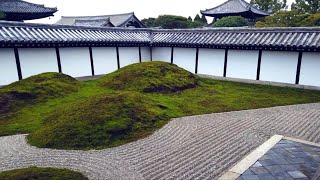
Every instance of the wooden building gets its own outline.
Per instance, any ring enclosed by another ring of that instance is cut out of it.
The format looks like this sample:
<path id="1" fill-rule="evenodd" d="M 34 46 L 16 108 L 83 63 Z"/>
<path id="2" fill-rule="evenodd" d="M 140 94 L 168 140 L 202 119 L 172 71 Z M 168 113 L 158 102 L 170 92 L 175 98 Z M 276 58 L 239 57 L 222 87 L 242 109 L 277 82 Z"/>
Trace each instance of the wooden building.
<path id="1" fill-rule="evenodd" d="M 5 14 L 5 18 L 2 20 L 15 21 L 20 21 L 38 19 L 53 16 L 56 11 L 57 13 L 57 8 L 50 8 L 43 6 L 45 5 L 40 5 L 31 3 L 21 0 L 0 0 L 0 12 L 1 12 Z"/>
<path id="2" fill-rule="evenodd" d="M 171 62 L 194 73 L 211 75 L 223 78 L 235 78 L 241 80 L 253 80 L 259 82 L 276 82 L 302 86 L 311 86 L 320 88 L 320 28 L 248 28 L 239 28 L 196 29 L 182 30 L 117 28 L 51 25 L 19 23 L 15 22 L 0 22 L 0 86 L 43 72 L 61 72 L 76 77 L 99 75 L 109 73 L 129 64 L 153 60 Z"/>
<path id="3" fill-rule="evenodd" d="M 73 25 L 79 26 L 100 27 L 123 27 L 142 28 L 146 28 L 146 26 L 137 18 L 133 12 L 130 13 L 122 14 L 107 15 L 97 16 L 62 16 L 62 18 L 55 24 L 62 25 Z"/>
<path id="4" fill-rule="evenodd" d="M 206 16 L 214 17 L 214 21 L 221 18 L 229 16 L 240 16 L 245 18 L 251 21 L 255 21 L 257 19 L 255 18 L 263 17 L 271 15 L 270 14 L 259 9 L 248 3 L 244 0 L 227 0 L 226 2 L 216 7 L 210 9 L 202 10 L 201 9 L 201 14 L 205 15 Z"/>

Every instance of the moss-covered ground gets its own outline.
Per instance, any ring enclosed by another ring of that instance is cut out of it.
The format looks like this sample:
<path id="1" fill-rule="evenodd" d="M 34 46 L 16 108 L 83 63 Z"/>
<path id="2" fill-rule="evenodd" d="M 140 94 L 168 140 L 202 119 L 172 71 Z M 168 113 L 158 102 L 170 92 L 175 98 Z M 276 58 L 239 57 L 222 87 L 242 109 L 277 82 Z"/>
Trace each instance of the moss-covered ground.
<path id="1" fill-rule="evenodd" d="M 11 104 L 7 105 L 0 118 L 0 136 L 10 135 L 20 133 L 29 133 L 28 142 L 35 146 L 62 149 L 98 149 L 118 146 L 147 136 L 167 123 L 171 118 L 209 113 L 261 108 L 285 105 L 320 102 L 320 91 L 316 91 L 290 88 L 229 82 L 200 78 L 174 65 L 162 62 L 146 62 L 125 67 L 115 72 L 96 80 L 84 82 L 78 82 L 67 76 L 57 73 L 46 73 L 46 75 L 68 79 L 73 86 L 63 83 L 66 88 L 61 87 L 61 82 L 52 81 L 52 78 L 48 78 L 51 82 L 40 85 L 36 82 L 24 83 L 30 79 L 20 81 L 22 88 L 15 83 L 0 89 L 0 95 L 23 88 L 31 89 L 30 94 L 38 98 L 34 98 L 30 101 L 21 100 L 15 96 L 10 97 L 17 100 Z M 46 92 L 47 87 L 51 87 L 50 96 Z M 38 96 L 33 94 L 41 89 Z M 31 78 L 35 79 L 43 74 Z M 60 89 L 55 86 L 59 84 Z"/>
<path id="2" fill-rule="evenodd" d="M 89 179 L 81 174 L 81 173 L 65 169 L 49 168 L 45 168 L 31 167 L 29 168 L 19 169 L 7 171 L 0 172 L 0 179 L 5 180 L 86 180 Z"/>

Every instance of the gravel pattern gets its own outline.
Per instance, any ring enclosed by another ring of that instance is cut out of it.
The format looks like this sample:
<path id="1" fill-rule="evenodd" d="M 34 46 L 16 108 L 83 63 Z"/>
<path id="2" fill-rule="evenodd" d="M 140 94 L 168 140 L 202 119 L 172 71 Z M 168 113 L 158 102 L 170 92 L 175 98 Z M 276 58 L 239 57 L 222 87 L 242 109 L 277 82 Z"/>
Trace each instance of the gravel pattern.
<path id="1" fill-rule="evenodd" d="M 44 149 L 33 147 L 27 144 L 25 139 L 26 135 L 17 135 L 4 137 L 0 137 L 0 171 L 31 166 L 56 167 L 60 167 L 67 168 L 79 171 L 86 175 L 91 179 L 205 179 L 216 179 L 246 155 L 259 146 L 274 134 L 278 134 L 290 137 L 298 138 L 314 142 L 320 142 L 320 104 L 307 104 L 303 105 L 298 105 L 251 110 L 194 116 L 179 118 L 174 119 L 164 127 L 149 137 L 123 146 L 102 150 L 81 151 Z"/>

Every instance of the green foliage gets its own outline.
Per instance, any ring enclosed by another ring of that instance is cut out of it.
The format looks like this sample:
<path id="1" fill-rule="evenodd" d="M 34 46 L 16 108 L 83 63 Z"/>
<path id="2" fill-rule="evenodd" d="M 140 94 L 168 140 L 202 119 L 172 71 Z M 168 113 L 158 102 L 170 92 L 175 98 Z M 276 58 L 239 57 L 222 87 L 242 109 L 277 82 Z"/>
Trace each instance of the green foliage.
<path id="1" fill-rule="evenodd" d="M 266 12 L 270 12 L 274 13 L 284 9 L 287 7 L 287 0 L 251 0 L 250 3 L 251 4 L 260 9 Z"/>
<path id="2" fill-rule="evenodd" d="M 69 76 L 59 73 L 44 73 L 39 75 L 30 77 L 22 81 L 18 81 L 2 88 L 0 88 L 0 113 L 13 112 L 26 105 L 40 102 L 55 98 L 61 97 L 68 94 L 76 91 L 79 89 L 80 83 L 73 78 Z M 0 118 L 1 121 L 1 115 Z"/>
<path id="3" fill-rule="evenodd" d="M 309 13 L 311 14 L 320 12 L 320 0 L 295 0 L 296 2 L 291 4 L 291 9 L 296 10 L 297 10 L 301 13 Z"/>
<path id="4" fill-rule="evenodd" d="M 29 168 L 19 169 L 7 171 L 0 172 L 0 179 L 17 180 L 35 180 L 39 179 L 54 180 L 85 180 L 89 179 L 87 178 L 81 174 L 81 173 L 65 169 L 49 168 L 45 168 L 31 167 Z"/>
<path id="5" fill-rule="evenodd" d="M 152 17 L 145 19 L 141 20 L 142 23 L 147 27 L 156 27 L 155 22 L 156 18 L 150 18 Z"/>
<path id="6" fill-rule="evenodd" d="M 134 141 L 147 136 L 167 123 L 171 118 L 208 113 L 260 108 L 303 103 L 320 102 L 320 91 L 314 91 L 308 90 L 229 82 L 199 78 L 188 72 L 176 66 L 163 62 L 145 62 L 125 67 L 98 80 L 75 83 L 80 85 L 78 90 L 58 98 L 51 98 L 47 100 L 29 104 L 18 110 L 14 116 L 6 116 L 0 122 L 0 136 L 21 133 L 29 133 L 28 140 L 30 144 L 42 147 L 65 149 L 98 149 L 117 146 L 125 143 Z M 53 86 L 57 83 L 52 80 Z M 17 89 L 23 88 L 16 86 Z"/>
<path id="7" fill-rule="evenodd" d="M 201 18 L 201 22 L 205 24 L 207 24 L 208 23 L 206 18 L 205 15 L 202 15 Z"/>
<path id="8" fill-rule="evenodd" d="M 320 24 L 320 13 L 314 14 L 302 14 L 297 11 L 298 10 L 294 10 L 290 11 L 281 11 L 271 16 L 267 17 L 266 17 L 264 22 L 257 22 L 255 26 L 258 27 L 300 27 L 311 26 L 309 27 L 315 26 L 319 26 Z"/>
<path id="9" fill-rule="evenodd" d="M 119 70 L 104 77 L 99 80 L 102 86 L 108 88 L 115 90 L 137 91 L 140 92 L 158 92 L 162 93 L 171 92 L 176 92 L 187 89 L 191 88 L 195 88 L 198 84 L 198 78 L 191 73 L 175 65 L 167 63 L 159 62 L 153 62 L 155 63 L 136 64 L 122 68 Z"/>
<path id="10" fill-rule="evenodd" d="M 181 16 L 169 15 L 160 15 L 155 21 L 155 26 L 160 26 L 165 29 L 180 29 L 191 28 L 190 23 L 187 18 Z"/>
<path id="11" fill-rule="evenodd" d="M 201 18 L 200 18 L 199 14 L 197 14 L 194 19 L 194 21 L 196 21 L 201 22 Z"/>
<path id="12" fill-rule="evenodd" d="M 301 20 L 301 24 L 300 22 L 301 26 L 309 27 L 320 26 L 320 13 L 316 13 L 318 14 L 314 14 L 310 15 L 302 21 Z"/>
<path id="13" fill-rule="evenodd" d="M 248 20 L 242 17 L 238 16 L 227 16 L 229 17 L 224 17 L 219 20 L 213 24 L 213 27 L 237 27 L 248 26 Z"/>
<path id="14" fill-rule="evenodd" d="M 181 16 L 169 15 L 162 15 L 157 18 L 153 18 L 143 19 L 142 22 L 148 27 L 161 27 L 165 29 L 172 29 L 183 28 L 181 29 L 190 28 L 194 28 L 201 27 L 207 25 L 207 21 L 205 17 L 204 16 L 200 18 L 200 17 L 198 14 L 196 17 L 197 20 L 193 21 L 190 15 L 188 18 L 186 18 Z"/>

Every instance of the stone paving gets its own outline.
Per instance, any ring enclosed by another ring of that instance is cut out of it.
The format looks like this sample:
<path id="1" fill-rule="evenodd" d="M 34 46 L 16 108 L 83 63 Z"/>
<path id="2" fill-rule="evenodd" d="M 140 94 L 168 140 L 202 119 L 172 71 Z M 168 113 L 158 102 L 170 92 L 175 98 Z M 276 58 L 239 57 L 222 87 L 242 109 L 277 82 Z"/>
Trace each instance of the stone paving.
<path id="1" fill-rule="evenodd" d="M 174 119 L 161 129 L 147 138 L 118 147 L 103 150 L 77 151 L 45 149 L 41 149 L 31 146 L 26 143 L 25 135 L 20 135 L 0 137 L 0 171 L 31 166 L 58 167 L 62 167 L 80 171 L 91 179 L 184 179 L 216 179 L 254 149 L 261 145 L 273 135 L 278 134 L 286 136 L 314 142 L 320 142 L 320 104 L 307 104 L 303 105 L 299 105 L 233 112 L 211 114 L 178 118 Z"/>
<path id="2" fill-rule="evenodd" d="M 320 166 L 320 147 L 309 145 L 287 140 L 282 140 L 272 148 L 253 165 L 242 174 L 237 180 L 272 180 L 285 179 L 290 180 L 297 179 L 302 180 L 317 179 L 316 174 L 317 171 Z"/>

